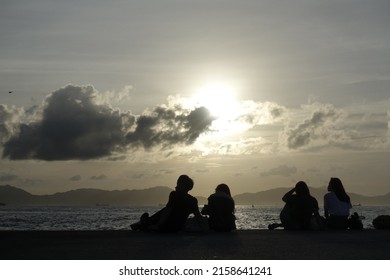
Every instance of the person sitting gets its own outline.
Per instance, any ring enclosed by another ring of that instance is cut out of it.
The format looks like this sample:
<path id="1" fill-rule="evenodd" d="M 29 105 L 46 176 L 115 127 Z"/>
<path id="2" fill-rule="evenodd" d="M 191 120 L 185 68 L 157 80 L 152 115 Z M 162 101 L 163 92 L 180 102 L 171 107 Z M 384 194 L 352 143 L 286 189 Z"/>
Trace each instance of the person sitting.
<path id="1" fill-rule="evenodd" d="M 146 231 L 151 230 L 162 232 L 178 232 L 185 226 L 187 219 L 190 214 L 193 214 L 199 223 L 200 227 L 202 227 L 202 217 L 199 211 L 197 199 L 189 194 L 187 193 L 193 188 L 194 182 L 189 176 L 185 175 L 179 176 L 175 190 L 170 193 L 168 201 L 165 207 L 151 216 L 147 213 L 144 213 L 141 217 L 140 221 L 131 225 L 132 230 L 142 230 Z"/>
<path id="2" fill-rule="evenodd" d="M 203 207 L 201 214 L 209 216 L 208 222 L 210 229 L 221 232 L 227 232 L 236 229 L 235 218 L 234 214 L 235 208 L 235 204 L 230 191 L 229 187 L 225 184 L 219 184 L 216 188 L 214 193 L 208 197 L 208 204 Z"/>
<path id="3" fill-rule="evenodd" d="M 280 226 L 287 230 L 312 230 L 321 228 L 321 218 L 318 211 L 319 211 L 318 203 L 316 199 L 310 195 L 309 189 L 306 183 L 300 180 L 293 189 L 289 191 L 284 195 L 282 199 L 285 203 L 285 205 L 280 214 L 281 224 L 271 224 L 268 228 L 272 230 Z"/>
<path id="4" fill-rule="evenodd" d="M 339 178 L 331 178 L 328 185 L 328 193 L 325 194 L 324 199 L 324 209 L 327 229 L 348 229 L 348 218 L 352 207 L 350 198 L 345 191 L 343 184 Z"/>

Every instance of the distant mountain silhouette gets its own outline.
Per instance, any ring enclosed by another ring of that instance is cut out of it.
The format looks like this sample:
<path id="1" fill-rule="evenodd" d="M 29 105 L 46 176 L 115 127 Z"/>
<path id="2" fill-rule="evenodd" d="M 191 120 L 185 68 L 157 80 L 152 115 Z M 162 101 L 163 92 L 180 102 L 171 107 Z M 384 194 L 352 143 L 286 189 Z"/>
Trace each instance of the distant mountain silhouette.
<path id="1" fill-rule="evenodd" d="M 21 189 L 7 185 L 5 186 L 0 186 L 0 203 L 3 203 L 7 205 L 118 205 L 138 205 L 140 206 L 165 205 L 172 190 L 171 188 L 162 186 L 139 190 L 116 190 L 110 191 L 98 189 L 86 188 L 73 190 L 65 192 L 60 192 L 50 195 L 33 195 Z M 197 197 L 200 204 L 204 204 L 206 200 L 204 197 Z"/>
<path id="2" fill-rule="evenodd" d="M 110 191 L 98 189 L 86 188 L 57 193 L 50 195 L 33 195 L 21 189 L 8 185 L 0 186 L 0 202 L 9 205 L 110 205 L 114 206 L 127 205 L 144 206 L 161 205 L 165 205 L 172 190 L 171 188 L 162 186 L 139 190 L 116 190 Z M 252 193 L 246 193 L 235 195 L 234 198 L 236 205 L 283 205 L 282 196 L 291 188 L 276 188 L 268 190 Z M 379 196 L 364 196 L 359 194 L 349 193 L 353 204 L 370 205 L 390 205 L 390 193 Z M 318 201 L 320 205 L 323 203 L 323 197 L 326 192 L 326 188 L 310 188 L 310 192 Z M 197 197 L 199 205 L 207 204 L 207 199 L 204 197 Z"/>
<path id="3" fill-rule="evenodd" d="M 35 196 L 23 190 L 9 185 L 4 185 L 6 186 L 0 186 L 0 203 L 9 204 L 13 204 L 13 202 L 22 202 L 16 204 L 28 204 L 32 202 Z"/>

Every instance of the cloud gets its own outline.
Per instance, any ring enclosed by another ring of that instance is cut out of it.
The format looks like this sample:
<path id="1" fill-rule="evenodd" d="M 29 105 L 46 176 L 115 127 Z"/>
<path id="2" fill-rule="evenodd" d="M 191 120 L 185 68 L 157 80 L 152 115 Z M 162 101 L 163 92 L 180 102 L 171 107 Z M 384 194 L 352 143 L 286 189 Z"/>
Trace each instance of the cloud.
<path id="1" fill-rule="evenodd" d="M 286 165 L 281 165 L 277 167 L 261 173 L 260 175 L 263 177 L 274 176 L 279 176 L 288 177 L 296 173 L 297 172 L 297 168 L 293 166 L 290 167 Z"/>
<path id="2" fill-rule="evenodd" d="M 311 107 L 314 109 L 310 118 L 305 120 L 294 128 L 286 131 L 285 134 L 286 139 L 288 148 L 292 149 L 296 149 L 301 148 L 307 146 L 313 142 L 311 141 L 320 140 L 322 141 L 331 139 L 333 137 L 338 138 L 342 135 L 336 135 L 339 134 L 343 134 L 341 130 L 337 129 L 334 124 L 341 116 L 341 112 L 332 105 L 328 104 L 313 104 Z"/>
<path id="3" fill-rule="evenodd" d="M 236 141 L 231 141 L 223 143 L 220 145 L 213 148 L 213 143 L 210 142 L 209 141 L 204 149 L 207 153 L 211 154 L 224 155 L 249 155 L 257 153 L 272 153 L 274 150 L 274 145 L 267 140 L 262 137 L 253 138 L 251 137 L 247 137 Z"/>
<path id="4" fill-rule="evenodd" d="M 137 119 L 136 128 L 133 132 L 129 132 L 126 136 L 127 141 L 137 147 L 142 146 L 147 150 L 154 146 L 161 145 L 169 147 L 175 144 L 184 144 L 188 145 L 193 144 L 198 137 L 203 133 L 209 130 L 210 125 L 214 119 L 205 107 L 200 107 L 188 112 L 185 110 L 179 107 L 173 109 L 161 106 L 156 108 L 151 112 L 141 116 Z"/>
<path id="5" fill-rule="evenodd" d="M 238 121 L 242 121 L 246 123 L 251 126 L 270 124 L 274 123 L 279 120 L 284 116 L 287 111 L 285 107 L 272 102 L 257 102 L 250 100 L 246 100 L 240 104 L 242 110 L 241 114 L 237 119 Z"/>
<path id="6" fill-rule="evenodd" d="M 0 109 L 1 124 L 0 128 L 6 136 L 2 136 L 3 146 L 3 157 L 14 160 L 29 159 L 36 159 L 49 161 L 58 160 L 82 160 L 95 159 L 104 157 L 117 158 L 122 155 L 128 150 L 135 150 L 142 148 L 149 150 L 155 147 L 166 148 L 177 144 L 192 145 L 200 135 L 208 130 L 213 118 L 206 108 L 202 107 L 191 110 L 186 110 L 177 105 L 169 107 L 165 105 L 159 106 L 138 116 L 115 109 L 91 86 L 81 86 L 69 85 L 52 93 L 45 99 L 43 107 L 30 110 L 30 119 L 19 124 L 17 129 L 11 129 L 9 123 L 16 114 L 3 105 Z"/>
<path id="7" fill-rule="evenodd" d="M 133 86 L 129 85 L 127 85 L 118 91 L 109 91 L 104 94 L 100 95 L 99 96 L 100 102 L 105 103 L 109 103 L 113 102 L 118 103 L 122 103 L 131 99 L 130 93 L 133 89 Z"/>
<path id="8" fill-rule="evenodd" d="M 132 124 L 133 120 L 132 116 L 128 114 L 123 114 L 105 104 L 98 104 L 96 100 L 97 93 L 92 86 L 75 86 L 69 85 L 54 92 L 46 98 L 41 120 L 35 122 L 20 125 L 20 133 L 5 143 L 4 148 L 3 156 L 12 159 L 27 159 L 31 158 L 47 160 L 91 159 L 110 155 L 117 147 L 121 145 L 123 128 Z"/>
<path id="9" fill-rule="evenodd" d="M 237 101 L 235 108 L 231 112 L 227 112 L 213 121 L 210 128 L 211 132 L 200 139 L 195 145 L 196 151 L 198 151 L 200 157 L 208 155 L 247 155 L 255 153 L 274 153 L 277 143 L 271 139 L 277 137 L 276 130 L 281 128 L 286 117 L 287 108 L 272 102 L 256 102 L 252 100 Z M 271 131 L 271 137 L 267 134 Z M 195 158 L 197 157 L 194 153 Z"/>
<path id="10" fill-rule="evenodd" d="M 0 144 L 3 144 L 11 138 L 11 136 L 17 132 L 18 128 L 19 119 L 20 119 L 23 113 L 23 110 L 14 107 L 1 104 L 0 105 Z"/>
<path id="11" fill-rule="evenodd" d="M 280 142 L 291 150 L 302 149 L 310 149 L 337 148 L 345 150 L 359 150 L 382 149 L 388 149 L 389 124 L 389 117 L 386 111 L 387 101 L 378 103 L 357 105 L 341 109 L 337 108 L 330 104 L 326 104 L 316 103 L 303 107 L 303 113 L 310 111 L 310 117 L 302 120 L 292 128 L 286 126 L 284 130 L 280 135 Z"/>

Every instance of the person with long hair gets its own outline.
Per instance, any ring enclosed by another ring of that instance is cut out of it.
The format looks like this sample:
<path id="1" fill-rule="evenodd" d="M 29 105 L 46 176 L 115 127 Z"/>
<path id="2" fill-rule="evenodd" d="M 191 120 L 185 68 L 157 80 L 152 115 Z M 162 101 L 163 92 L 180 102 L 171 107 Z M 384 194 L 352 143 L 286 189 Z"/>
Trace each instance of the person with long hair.
<path id="1" fill-rule="evenodd" d="M 325 194 L 324 199 L 324 209 L 326 221 L 326 224 L 329 229 L 348 229 L 348 219 L 352 206 L 350 198 L 346 192 L 342 183 L 339 178 L 331 178 L 328 185 L 328 193 Z"/>
<path id="2" fill-rule="evenodd" d="M 311 195 L 309 189 L 307 185 L 304 181 L 299 181 L 294 188 L 289 191 L 284 195 L 282 199 L 285 203 L 285 205 L 280 214 L 280 218 L 281 224 L 275 223 L 268 226 L 269 229 L 272 230 L 278 227 L 283 227 L 287 230 L 314 230 L 321 229 L 321 221 L 319 213 L 319 208 L 317 200 Z"/>
<path id="3" fill-rule="evenodd" d="M 216 188 L 214 193 L 208 197 L 208 204 L 203 207 L 201 214 L 209 216 L 208 222 L 210 229 L 217 231 L 224 232 L 230 231 L 236 229 L 234 212 L 235 210 L 235 203 L 231 195 L 228 185 L 224 184 L 219 184 Z"/>

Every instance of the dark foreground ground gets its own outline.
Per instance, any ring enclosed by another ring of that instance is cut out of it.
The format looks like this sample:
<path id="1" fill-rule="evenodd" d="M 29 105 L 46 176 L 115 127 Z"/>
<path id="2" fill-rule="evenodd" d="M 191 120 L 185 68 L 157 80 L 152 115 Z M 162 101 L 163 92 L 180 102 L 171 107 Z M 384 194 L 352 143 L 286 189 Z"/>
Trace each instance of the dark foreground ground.
<path id="1" fill-rule="evenodd" d="M 210 233 L 206 234 L 192 233 L 164 234 L 124 231 L 0 231 L 0 259 L 17 260 L 28 260 L 32 259 L 45 260 L 55 259 L 62 260 L 129 260 L 133 259 L 142 260 L 155 259 L 162 260 L 177 259 L 181 260 L 224 259 L 236 259 L 299 260 L 351 260 L 390 259 L 390 230 L 334 231 L 305 232 L 301 231 L 267 230 L 249 230 L 229 233 Z"/>

